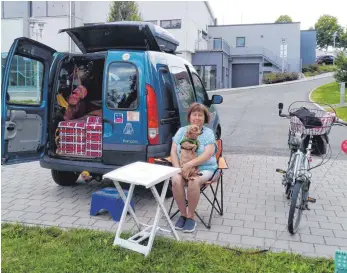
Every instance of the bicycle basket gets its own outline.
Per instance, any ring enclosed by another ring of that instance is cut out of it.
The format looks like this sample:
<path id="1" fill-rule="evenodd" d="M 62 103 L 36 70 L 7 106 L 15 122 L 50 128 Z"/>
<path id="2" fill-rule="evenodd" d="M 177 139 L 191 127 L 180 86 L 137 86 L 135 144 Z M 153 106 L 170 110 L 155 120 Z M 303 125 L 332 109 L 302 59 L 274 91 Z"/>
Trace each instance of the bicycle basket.
<path id="1" fill-rule="evenodd" d="M 290 118 L 290 130 L 293 134 L 298 133 L 308 135 L 320 135 L 329 134 L 333 123 L 336 117 L 335 113 L 332 113 L 317 109 L 295 108 L 290 110 L 290 115 L 295 115 Z"/>

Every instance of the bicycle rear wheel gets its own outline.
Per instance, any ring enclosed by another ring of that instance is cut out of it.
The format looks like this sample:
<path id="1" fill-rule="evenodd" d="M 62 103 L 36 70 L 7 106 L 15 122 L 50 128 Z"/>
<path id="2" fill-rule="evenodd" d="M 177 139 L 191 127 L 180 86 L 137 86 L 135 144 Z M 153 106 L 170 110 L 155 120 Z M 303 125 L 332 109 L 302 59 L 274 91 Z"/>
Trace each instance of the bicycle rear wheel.
<path id="1" fill-rule="evenodd" d="M 291 202 L 290 207 L 288 219 L 288 230 L 291 234 L 295 234 L 297 232 L 300 222 L 305 205 L 303 187 L 304 189 L 304 183 L 301 181 L 296 181 L 292 194 Z"/>

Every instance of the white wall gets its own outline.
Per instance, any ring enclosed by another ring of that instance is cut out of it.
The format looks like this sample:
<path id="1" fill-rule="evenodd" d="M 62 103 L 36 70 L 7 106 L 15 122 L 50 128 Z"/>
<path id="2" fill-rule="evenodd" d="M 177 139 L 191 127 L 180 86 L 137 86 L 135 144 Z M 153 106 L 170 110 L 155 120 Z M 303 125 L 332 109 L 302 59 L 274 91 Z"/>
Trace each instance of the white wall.
<path id="1" fill-rule="evenodd" d="M 21 19 L 1 19 L 1 52 L 8 52 L 14 40 L 15 39 L 19 37 L 23 36 L 23 20 Z"/>
<path id="2" fill-rule="evenodd" d="M 111 1 L 76 1 L 76 11 L 80 9 L 82 13 L 81 16 L 83 19 L 84 23 L 97 23 L 106 22 L 109 11 L 109 5 Z M 81 6 L 78 9 L 77 6 Z"/>
<path id="3" fill-rule="evenodd" d="M 47 23 L 44 26 L 42 37 L 42 38 L 38 41 L 49 46 L 60 52 L 68 52 L 69 50 L 69 41 L 68 37 L 69 37 L 66 33 L 62 33 L 58 34 L 59 29 L 69 28 L 69 18 L 65 16 L 66 17 L 37 17 L 35 18 L 40 19 Z"/>
<path id="4" fill-rule="evenodd" d="M 195 53 L 195 43 L 198 38 L 198 30 L 203 30 L 207 32 L 207 25 L 213 24 L 213 20 L 204 2 L 202 1 L 161 1 L 156 2 L 152 1 L 140 1 L 138 4 L 143 20 L 158 20 L 158 25 L 160 25 L 160 20 L 178 19 L 182 20 L 182 29 L 168 29 L 166 30 L 173 34 L 180 43 L 180 45 L 177 50 L 178 52 L 187 51 L 191 53 Z"/>

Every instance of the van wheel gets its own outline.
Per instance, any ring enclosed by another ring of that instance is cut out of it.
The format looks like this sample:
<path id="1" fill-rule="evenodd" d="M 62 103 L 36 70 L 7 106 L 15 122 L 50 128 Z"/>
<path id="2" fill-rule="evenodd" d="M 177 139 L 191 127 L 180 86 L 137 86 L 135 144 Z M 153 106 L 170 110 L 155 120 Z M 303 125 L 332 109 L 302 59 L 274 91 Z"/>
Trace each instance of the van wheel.
<path id="1" fill-rule="evenodd" d="M 55 170 L 51 170 L 51 174 L 53 179 L 55 183 L 61 186 L 70 186 L 74 185 L 77 180 L 79 176 L 79 174 L 74 172 L 60 171 Z"/>
<path id="2" fill-rule="evenodd" d="M 170 180 L 168 187 L 166 195 L 166 198 L 169 198 L 173 196 L 172 189 L 172 185 Z M 161 195 L 162 190 L 164 183 L 164 182 L 160 183 L 159 183 L 155 186 L 157 190 L 159 195 Z"/>
<path id="3" fill-rule="evenodd" d="M 216 139 L 221 139 L 221 129 L 218 125 L 216 132 Z"/>

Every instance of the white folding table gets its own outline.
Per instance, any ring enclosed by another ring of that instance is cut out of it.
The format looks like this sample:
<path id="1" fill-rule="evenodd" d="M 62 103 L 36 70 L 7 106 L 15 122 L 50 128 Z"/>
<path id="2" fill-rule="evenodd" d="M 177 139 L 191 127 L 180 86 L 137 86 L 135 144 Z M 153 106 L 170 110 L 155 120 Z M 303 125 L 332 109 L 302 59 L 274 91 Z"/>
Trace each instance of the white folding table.
<path id="1" fill-rule="evenodd" d="M 125 205 L 121 217 L 114 241 L 114 245 L 118 245 L 143 254 L 146 256 L 150 253 L 156 233 L 159 230 L 173 234 L 177 241 L 179 239 L 178 235 L 173 225 L 164 205 L 164 202 L 170 178 L 181 171 L 180 168 L 176 168 L 167 166 L 142 162 L 136 162 L 115 170 L 103 175 L 103 178 L 112 180 L 116 187 Z M 150 188 L 157 202 L 157 206 L 156 213 L 153 225 L 149 225 L 140 223 L 133 209 L 130 204 L 134 189 L 136 185 L 143 186 Z M 128 239 L 127 240 L 120 238 L 120 236 L 126 217 L 128 211 L 129 211 L 135 222 L 139 230 L 139 232 Z M 161 215 L 161 211 L 163 212 L 171 230 L 162 229 L 158 226 Z M 125 194 L 119 183 L 120 182 L 131 184 L 130 185 L 127 196 Z M 160 197 L 155 186 L 155 185 L 165 180 L 162 190 L 161 196 Z M 141 243 L 148 238 L 148 245 L 142 245 Z"/>

